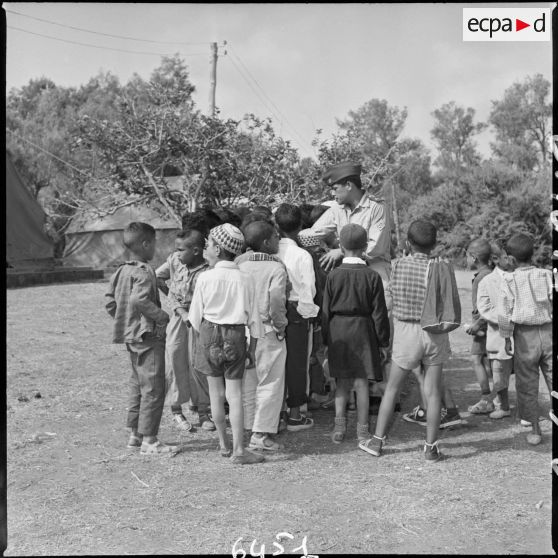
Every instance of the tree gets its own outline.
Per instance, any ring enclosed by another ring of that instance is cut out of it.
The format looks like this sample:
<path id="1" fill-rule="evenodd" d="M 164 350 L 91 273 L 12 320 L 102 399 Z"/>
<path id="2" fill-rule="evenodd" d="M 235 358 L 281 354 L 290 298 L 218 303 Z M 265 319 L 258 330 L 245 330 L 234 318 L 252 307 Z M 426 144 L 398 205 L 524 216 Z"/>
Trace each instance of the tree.
<path id="1" fill-rule="evenodd" d="M 551 160 L 551 154 L 548 143 L 551 132 L 551 124 L 552 106 L 549 98 L 550 90 L 550 84 L 540 73 L 532 77 L 528 77 L 522 82 L 517 82 L 505 90 L 503 99 L 499 101 L 492 101 L 492 109 L 488 120 L 496 132 L 496 142 L 490 144 L 495 156 L 521 170 L 529 171 L 545 165 Z"/>
<path id="2" fill-rule="evenodd" d="M 438 150 L 439 154 L 435 161 L 441 172 L 442 176 L 456 181 L 468 168 L 479 164 L 480 156 L 477 152 L 473 139 L 474 135 L 485 129 L 486 123 L 474 123 L 475 110 L 470 107 L 466 109 L 456 105 L 453 100 L 432 113 L 436 121 L 434 127 L 431 131 L 431 135 Z"/>

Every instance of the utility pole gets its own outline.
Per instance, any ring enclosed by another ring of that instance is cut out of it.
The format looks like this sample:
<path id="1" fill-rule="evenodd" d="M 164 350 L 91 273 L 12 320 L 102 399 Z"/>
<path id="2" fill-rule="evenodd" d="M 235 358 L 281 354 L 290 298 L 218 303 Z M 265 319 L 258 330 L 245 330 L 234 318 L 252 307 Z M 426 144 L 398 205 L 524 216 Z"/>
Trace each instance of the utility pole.
<path id="1" fill-rule="evenodd" d="M 210 45 L 211 52 L 210 61 L 210 83 L 209 106 L 209 114 L 211 117 L 215 116 L 216 85 L 216 70 L 218 54 L 218 47 L 216 42 L 212 42 Z"/>

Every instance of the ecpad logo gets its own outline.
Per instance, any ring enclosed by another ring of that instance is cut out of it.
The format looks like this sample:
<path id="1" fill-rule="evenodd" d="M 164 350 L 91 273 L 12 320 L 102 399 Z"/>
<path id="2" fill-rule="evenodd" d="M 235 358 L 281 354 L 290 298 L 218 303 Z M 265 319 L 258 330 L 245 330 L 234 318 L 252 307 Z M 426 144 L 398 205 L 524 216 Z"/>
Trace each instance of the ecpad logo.
<path id="1" fill-rule="evenodd" d="M 550 12 L 550 8 L 463 8 L 463 41 L 549 41 L 551 37 L 550 29 L 552 24 Z"/>

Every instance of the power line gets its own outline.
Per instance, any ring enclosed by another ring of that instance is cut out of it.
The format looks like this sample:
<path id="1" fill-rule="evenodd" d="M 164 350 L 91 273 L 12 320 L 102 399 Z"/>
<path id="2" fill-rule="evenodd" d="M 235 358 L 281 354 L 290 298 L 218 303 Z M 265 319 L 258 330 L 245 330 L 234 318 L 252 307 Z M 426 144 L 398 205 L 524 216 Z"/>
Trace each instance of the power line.
<path id="1" fill-rule="evenodd" d="M 36 17 L 11 10 L 5 12 L 8 13 L 15 14 L 39 21 L 62 27 L 80 31 L 103 36 L 114 38 L 143 42 L 161 44 L 182 45 L 186 45 L 190 46 L 195 45 L 206 45 L 210 42 L 178 42 L 160 41 L 115 35 L 111 34 L 94 31 L 86 29 L 63 24 L 49 20 Z"/>
<path id="2" fill-rule="evenodd" d="M 232 58 L 228 57 L 234 67 L 245 81 L 253 92 L 258 98 L 262 104 L 277 121 L 281 121 L 281 118 L 277 116 L 273 110 L 269 106 L 259 92 L 254 88 L 252 84 L 240 68 Z"/>
<path id="3" fill-rule="evenodd" d="M 12 134 L 19 139 L 29 144 L 39 150 L 45 153 L 64 164 L 83 175 L 89 178 L 93 178 L 91 175 L 83 171 L 50 152 L 39 146 L 29 140 L 18 134 L 12 130 L 6 128 L 6 131 Z"/>
<path id="4" fill-rule="evenodd" d="M 276 114 L 269 104 L 266 100 L 252 84 L 241 69 L 236 63 L 232 57 L 228 57 L 234 67 L 246 82 L 252 91 L 257 97 L 260 101 L 266 110 L 280 123 L 282 123 L 282 118 Z M 301 143 L 300 139 L 295 138 L 295 141 L 299 144 L 300 148 L 304 142 Z"/>
<path id="5" fill-rule="evenodd" d="M 235 57 L 245 70 L 248 75 L 254 82 L 258 87 L 269 102 L 277 111 L 282 117 L 282 118 L 290 128 L 298 137 L 304 143 L 308 143 L 307 141 L 290 122 L 284 114 L 279 108 L 267 94 L 263 88 L 250 72 L 244 63 L 240 58 L 236 52 L 230 53 Z M 227 45 L 229 48 L 230 50 L 230 45 Z"/>
<path id="6" fill-rule="evenodd" d="M 7 26 L 8 29 L 17 30 L 26 33 L 62 42 L 95 48 L 105 50 L 137 54 L 163 56 L 171 56 L 171 54 L 165 53 L 159 53 L 143 51 L 137 51 L 107 47 L 92 44 L 73 41 L 29 31 L 21 28 L 11 26 Z M 205 55 L 208 53 L 188 53 L 183 56 L 194 56 Z"/>

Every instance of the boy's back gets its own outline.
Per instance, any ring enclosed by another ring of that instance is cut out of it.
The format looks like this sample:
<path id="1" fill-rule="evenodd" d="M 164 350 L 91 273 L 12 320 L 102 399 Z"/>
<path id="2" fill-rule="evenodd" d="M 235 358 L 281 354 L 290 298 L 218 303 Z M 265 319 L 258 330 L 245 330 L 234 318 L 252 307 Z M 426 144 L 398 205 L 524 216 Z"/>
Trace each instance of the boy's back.
<path id="1" fill-rule="evenodd" d="M 503 297 L 504 309 L 514 323 L 529 325 L 543 325 L 552 321 L 552 275 L 550 270 L 530 266 L 517 268 L 513 273 L 504 273 L 503 290 Z"/>
<path id="2" fill-rule="evenodd" d="M 393 262 L 392 274 L 388 290 L 391 293 L 393 304 L 392 308 L 393 316 L 401 321 L 411 321 L 416 322 L 420 321 L 426 293 L 426 281 L 429 257 L 425 253 L 416 252 L 410 255 L 405 256 Z"/>
<path id="3" fill-rule="evenodd" d="M 112 276 L 109 283 L 109 290 L 105 295 L 109 300 L 106 305 L 109 314 L 114 318 L 113 337 L 113 343 L 127 343 L 140 342 L 144 333 L 151 333 L 155 331 L 155 321 L 168 321 L 168 318 L 161 308 L 156 279 L 154 271 L 148 263 L 137 261 L 130 261 L 121 265 Z"/>

